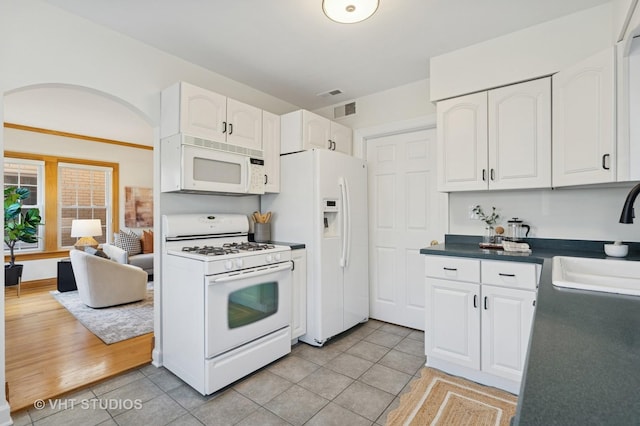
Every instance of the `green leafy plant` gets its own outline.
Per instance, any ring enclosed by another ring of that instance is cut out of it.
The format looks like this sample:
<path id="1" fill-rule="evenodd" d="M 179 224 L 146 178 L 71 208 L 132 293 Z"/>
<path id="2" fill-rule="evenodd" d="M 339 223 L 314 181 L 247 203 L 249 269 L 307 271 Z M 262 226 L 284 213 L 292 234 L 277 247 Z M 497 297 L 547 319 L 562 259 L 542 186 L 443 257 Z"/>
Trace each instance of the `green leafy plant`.
<path id="1" fill-rule="evenodd" d="M 496 212 L 496 207 L 492 207 L 492 211 L 489 215 L 485 214 L 481 206 L 477 205 L 472 209 L 473 213 L 477 215 L 487 226 L 493 227 L 497 222 L 500 218 L 500 215 Z"/>
<path id="2" fill-rule="evenodd" d="M 7 187 L 4 191 L 4 241 L 10 251 L 10 262 L 9 264 L 12 268 L 15 264 L 15 258 L 14 249 L 17 242 L 22 241 L 28 243 L 33 243 L 37 242 L 37 236 L 38 226 L 43 224 L 38 208 L 23 209 L 23 201 L 29 197 L 30 193 L 29 189 L 18 187 Z"/>

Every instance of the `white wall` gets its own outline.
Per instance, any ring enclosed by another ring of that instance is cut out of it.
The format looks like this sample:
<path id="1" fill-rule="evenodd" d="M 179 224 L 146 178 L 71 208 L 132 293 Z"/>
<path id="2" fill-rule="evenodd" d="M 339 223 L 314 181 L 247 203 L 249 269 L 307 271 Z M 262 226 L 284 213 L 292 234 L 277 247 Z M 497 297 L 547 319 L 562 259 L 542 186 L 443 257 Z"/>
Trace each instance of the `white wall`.
<path id="1" fill-rule="evenodd" d="M 509 84 L 551 74 L 560 70 L 614 44 L 612 6 L 609 2 L 600 6 L 537 25 L 497 38 L 435 57 L 430 59 L 431 100 L 438 100 Z"/>
<path id="2" fill-rule="evenodd" d="M 0 39 L 4 41 L 0 45 L 0 76 L 0 92 L 36 84 L 59 83 L 89 87 L 123 100 L 139 110 L 155 125 L 159 124 L 160 104 L 159 92 L 180 79 L 207 88 L 278 114 L 294 110 L 295 106 L 245 85 L 175 57 L 43 2 L 35 0 L 0 0 Z"/>
<path id="3" fill-rule="evenodd" d="M 634 224 L 622 224 L 618 223 L 626 195 L 635 183 L 628 183 L 596 188 L 572 188 L 533 190 L 451 193 L 449 198 L 450 216 L 450 234 L 483 235 L 484 225 L 481 221 L 468 219 L 469 206 L 479 204 L 486 211 L 495 205 L 502 217 L 501 223 L 503 227 L 510 218 L 517 217 L 523 220 L 532 227 L 530 236 L 545 238 L 640 241 L 640 215 Z M 638 200 L 636 211 L 640 211 L 640 200 Z"/>
<path id="4" fill-rule="evenodd" d="M 419 81 L 380 92 L 367 96 L 355 99 L 356 105 L 356 115 L 334 120 L 354 129 L 366 128 L 383 124 L 407 120 L 428 115 L 435 114 L 435 105 L 429 101 L 429 79 Z M 349 102 L 342 103 L 313 111 L 319 114 L 333 120 L 335 106 L 342 105 Z"/>

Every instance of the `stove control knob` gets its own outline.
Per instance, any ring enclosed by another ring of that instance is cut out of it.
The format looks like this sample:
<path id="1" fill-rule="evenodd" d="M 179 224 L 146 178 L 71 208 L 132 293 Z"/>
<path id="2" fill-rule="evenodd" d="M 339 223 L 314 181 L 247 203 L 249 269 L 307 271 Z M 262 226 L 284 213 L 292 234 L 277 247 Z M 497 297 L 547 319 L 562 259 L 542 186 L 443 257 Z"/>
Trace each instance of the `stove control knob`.
<path id="1" fill-rule="evenodd" d="M 273 260 L 272 255 L 269 254 L 268 256 L 267 254 L 265 259 L 267 263 L 271 263 Z"/>
<path id="2" fill-rule="evenodd" d="M 231 260 L 227 260 L 226 262 L 225 260 L 224 266 L 226 270 L 231 270 L 233 267 L 233 262 Z"/>
<path id="3" fill-rule="evenodd" d="M 236 259 L 235 262 L 236 267 L 241 268 L 243 265 L 243 259 Z"/>
<path id="4" fill-rule="evenodd" d="M 277 262 L 281 260 L 281 254 L 279 253 L 277 253 L 273 256 L 275 257 L 275 261 L 277 261 Z"/>

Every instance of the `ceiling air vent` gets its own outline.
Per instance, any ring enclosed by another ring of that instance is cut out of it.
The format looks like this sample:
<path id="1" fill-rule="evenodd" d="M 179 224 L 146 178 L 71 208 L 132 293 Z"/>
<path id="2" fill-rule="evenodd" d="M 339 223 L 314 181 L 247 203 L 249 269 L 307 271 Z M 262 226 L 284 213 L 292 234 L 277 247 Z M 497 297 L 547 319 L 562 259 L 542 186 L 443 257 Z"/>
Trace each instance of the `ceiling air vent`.
<path id="1" fill-rule="evenodd" d="M 334 118 L 337 119 L 349 116 L 357 114 L 356 113 L 356 105 L 355 101 L 334 108 Z"/>
<path id="2" fill-rule="evenodd" d="M 334 89 L 326 92 L 320 93 L 316 96 L 323 97 L 335 96 L 343 93 L 342 90 L 338 89 Z"/>

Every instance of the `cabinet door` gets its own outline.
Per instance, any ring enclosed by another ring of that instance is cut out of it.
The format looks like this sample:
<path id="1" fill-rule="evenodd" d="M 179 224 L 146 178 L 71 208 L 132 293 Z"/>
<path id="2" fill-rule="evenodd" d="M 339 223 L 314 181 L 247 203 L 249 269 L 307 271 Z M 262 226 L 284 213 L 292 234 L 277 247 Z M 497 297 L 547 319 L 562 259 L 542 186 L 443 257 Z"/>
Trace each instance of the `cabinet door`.
<path id="1" fill-rule="evenodd" d="M 479 308 L 480 286 L 476 284 L 430 278 L 426 278 L 427 289 L 426 304 L 425 347 L 427 357 L 434 357 L 474 369 L 480 369 L 480 312 Z"/>
<path id="2" fill-rule="evenodd" d="M 303 129 L 303 150 L 307 150 L 315 148 L 328 149 L 332 146 L 330 133 L 331 123 L 328 119 L 308 111 L 304 110 L 302 115 L 303 121 L 302 125 Z"/>
<path id="3" fill-rule="evenodd" d="M 482 371 L 515 381 L 521 380 L 525 362 L 535 307 L 535 292 L 498 287 L 482 284 Z"/>
<path id="4" fill-rule="evenodd" d="M 438 169 L 438 191 L 484 190 L 488 188 L 487 180 L 488 176 L 487 163 L 487 92 L 482 92 L 439 102 L 437 106 Z"/>
<path id="5" fill-rule="evenodd" d="M 346 154 L 351 155 L 352 151 L 352 145 L 353 133 L 352 129 L 339 123 L 331 122 L 330 125 L 331 132 L 330 136 L 330 140 L 334 142 L 334 150 L 345 153 Z"/>
<path id="6" fill-rule="evenodd" d="M 503 87 L 488 92 L 489 189 L 542 188 L 551 186 L 551 77 Z"/>
<path id="7" fill-rule="evenodd" d="M 611 182 L 615 180 L 615 110 L 614 49 L 609 48 L 553 76 L 553 186 L 561 186 Z"/>
<path id="8" fill-rule="evenodd" d="M 291 331 L 291 338 L 294 339 L 306 333 L 306 309 L 307 297 L 306 286 L 307 282 L 306 275 L 306 249 L 292 250 L 292 259 L 294 263 L 294 269 L 292 273 L 292 288 Z"/>
<path id="9" fill-rule="evenodd" d="M 280 190 L 280 137 L 281 131 L 280 116 L 264 111 L 263 112 L 263 149 L 265 165 L 265 193 L 278 193 Z"/>
<path id="10" fill-rule="evenodd" d="M 256 150 L 262 150 L 262 110 L 253 106 L 228 98 L 227 101 L 227 143 L 234 145 Z"/>
<path id="11" fill-rule="evenodd" d="M 182 83 L 180 97 L 180 131 L 185 134 L 196 137 L 221 142 L 225 142 L 225 135 L 223 131 L 225 127 L 224 123 L 226 119 L 226 97 L 210 91 L 188 84 Z"/>

